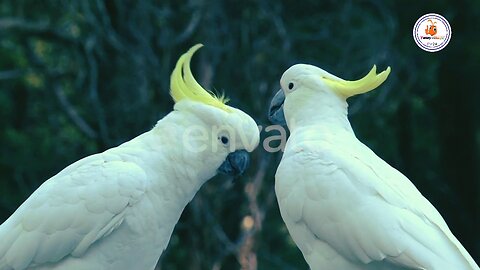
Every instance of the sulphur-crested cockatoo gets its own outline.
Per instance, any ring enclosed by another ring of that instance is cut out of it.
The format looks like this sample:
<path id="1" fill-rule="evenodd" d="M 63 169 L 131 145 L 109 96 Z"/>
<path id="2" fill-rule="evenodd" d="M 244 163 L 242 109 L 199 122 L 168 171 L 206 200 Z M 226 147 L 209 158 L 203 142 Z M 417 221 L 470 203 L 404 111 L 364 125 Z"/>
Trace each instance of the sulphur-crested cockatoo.
<path id="1" fill-rule="evenodd" d="M 226 105 L 225 100 L 206 91 L 195 80 L 190 70 L 190 58 L 201 45 L 196 45 L 180 58 L 171 76 L 171 95 L 175 102 L 174 110 L 158 122 L 153 129 L 117 147 L 82 159 L 69 166 L 42 184 L 0 227 L 0 270 L 23 269 L 111 270 L 153 269 L 168 243 L 174 227 L 187 203 L 191 200 L 202 184 L 219 172 L 238 175 L 246 169 L 248 162 L 248 152 L 253 150 L 259 142 L 259 130 L 254 120 L 242 111 Z"/>
<path id="2" fill-rule="evenodd" d="M 451 232 L 442 217 L 433 206 L 404 175 L 389 165 L 357 139 L 347 117 L 347 98 L 354 95 L 364 93 L 376 88 L 385 81 L 390 72 L 390 67 L 377 75 L 375 66 L 363 79 L 356 81 L 345 81 L 313 65 L 300 64 L 290 67 L 280 79 L 281 89 L 272 100 L 269 113 L 272 121 L 280 123 L 285 121 L 291 133 L 286 145 L 284 154 L 276 173 L 275 189 L 282 217 L 292 237 L 312 270 L 387 269 L 401 269 L 456 270 L 479 269 L 472 258 Z"/>

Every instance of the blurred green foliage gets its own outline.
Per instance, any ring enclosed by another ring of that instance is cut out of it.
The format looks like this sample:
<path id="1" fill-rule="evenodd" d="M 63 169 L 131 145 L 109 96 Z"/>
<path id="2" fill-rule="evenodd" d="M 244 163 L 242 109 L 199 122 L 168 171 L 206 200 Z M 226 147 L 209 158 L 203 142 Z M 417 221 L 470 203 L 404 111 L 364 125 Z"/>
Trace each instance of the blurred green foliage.
<path id="1" fill-rule="evenodd" d="M 5 220 L 41 183 L 75 160 L 117 145 L 147 130 L 172 109 L 173 104 L 168 94 L 170 73 L 178 57 L 193 44 L 203 43 L 207 46 L 193 58 L 194 74 L 205 87 L 228 94 L 232 104 L 252 115 L 260 125 L 267 126 L 266 113 L 269 100 L 277 89 L 280 76 L 290 65 L 302 62 L 317 65 L 345 79 L 356 79 L 363 75 L 376 63 L 381 70 L 390 65 L 393 70 L 387 82 L 376 91 L 350 99 L 350 118 L 358 137 L 382 157 L 409 177 L 442 214 L 454 233 L 478 262 L 480 258 L 480 238 L 477 230 L 480 223 L 479 175 L 480 131 L 478 102 L 480 95 L 477 79 L 480 68 L 480 1 L 451 1 L 275 1 L 201 0 L 179 1 L 114 1 L 7 0 L 0 3 L 0 222 Z M 184 212 L 167 249 L 159 262 L 158 269 L 307 269 L 305 262 L 289 236 L 279 214 L 273 191 L 275 169 L 282 154 L 270 154 L 259 148 L 254 154 L 254 161 L 248 174 L 235 180 L 218 177 L 206 184 Z M 415 45 L 411 34 L 413 25 L 420 16 L 430 12 L 440 13 L 449 20 L 453 30 L 453 38 L 445 49 L 436 53 L 424 52 Z M 263 132 L 262 137 L 273 134 Z"/>

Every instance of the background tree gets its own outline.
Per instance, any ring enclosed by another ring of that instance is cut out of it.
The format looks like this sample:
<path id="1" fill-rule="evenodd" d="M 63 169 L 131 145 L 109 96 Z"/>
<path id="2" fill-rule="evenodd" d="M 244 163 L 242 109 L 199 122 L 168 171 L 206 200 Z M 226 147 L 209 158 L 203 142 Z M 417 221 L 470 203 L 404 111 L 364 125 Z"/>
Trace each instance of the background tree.
<path id="1" fill-rule="evenodd" d="M 480 2 L 472 0 L 423 2 L 419 1 L 268 1 L 264 0 L 116 1 L 7 0 L 0 3 L 0 222 L 4 221 L 41 183 L 69 164 L 83 157 L 117 145 L 145 131 L 172 109 L 173 104 L 169 95 L 169 76 L 178 57 L 193 44 L 201 42 L 207 46 L 194 59 L 194 72 L 204 86 L 219 91 L 225 91 L 233 104 L 250 114 L 263 126 L 269 125 L 266 116 L 269 99 L 279 87 L 278 81 L 284 70 L 293 64 L 301 62 L 317 65 L 348 80 L 362 77 L 375 63 L 382 69 L 389 65 L 393 68 L 390 78 L 378 91 L 352 98 L 350 109 L 351 120 L 359 138 L 391 164 L 406 174 L 443 215 L 454 233 L 478 262 L 480 258 L 480 235 L 476 230 L 480 224 L 479 167 L 480 140 L 479 111 L 476 105 L 480 97 L 476 75 L 480 70 L 480 21 Z M 280 217 L 273 190 L 275 170 L 282 153 L 270 154 L 260 147 L 254 154 L 252 166 L 246 175 L 238 179 L 230 179 L 220 176 L 206 184 L 185 211 L 166 251 L 159 262 L 157 269 L 308 269 L 301 254 L 293 243 Z M 449 20 L 453 30 L 452 40 L 444 50 L 436 53 L 426 53 L 415 45 L 411 33 L 413 25 L 420 16 L 430 12 L 440 13 Z M 274 134 L 263 132 L 262 137 Z"/>

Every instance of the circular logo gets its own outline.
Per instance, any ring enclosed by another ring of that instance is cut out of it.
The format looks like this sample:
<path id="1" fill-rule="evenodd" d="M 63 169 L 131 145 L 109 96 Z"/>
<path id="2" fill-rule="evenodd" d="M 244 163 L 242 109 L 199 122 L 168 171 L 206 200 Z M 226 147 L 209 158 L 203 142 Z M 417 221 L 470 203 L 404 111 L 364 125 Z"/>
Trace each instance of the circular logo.
<path id="1" fill-rule="evenodd" d="M 433 13 L 429 13 L 424 15 L 417 20 L 414 26 L 413 31 L 413 37 L 417 45 L 422 49 L 429 52 L 436 52 L 442 50 L 449 42 L 451 38 L 452 33 L 450 25 L 448 21 L 442 16 L 438 14 Z"/>

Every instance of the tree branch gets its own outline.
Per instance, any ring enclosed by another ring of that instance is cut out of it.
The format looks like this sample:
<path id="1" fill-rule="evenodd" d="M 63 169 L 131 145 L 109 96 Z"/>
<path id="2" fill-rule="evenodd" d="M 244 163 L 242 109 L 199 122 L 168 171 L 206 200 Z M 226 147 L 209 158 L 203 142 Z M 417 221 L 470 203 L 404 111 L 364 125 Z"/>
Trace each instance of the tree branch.
<path id="1" fill-rule="evenodd" d="M 110 145 L 110 140 L 108 134 L 108 129 L 105 114 L 98 93 L 98 68 L 96 60 L 93 53 L 93 49 L 96 42 L 95 38 L 92 37 L 86 41 L 83 51 L 87 62 L 88 67 L 88 74 L 89 82 L 88 84 L 90 99 L 93 105 L 93 108 L 97 116 L 97 123 L 99 127 L 99 135 L 105 147 Z"/>
<path id="2" fill-rule="evenodd" d="M 49 23 L 44 21 L 34 22 L 27 21 L 19 18 L 0 18 L 0 31 L 9 31 L 22 32 L 30 36 L 34 36 L 45 39 L 50 40 L 54 40 L 67 45 L 72 46 L 72 45 L 79 46 L 79 42 L 74 38 L 52 28 Z"/>
<path id="3" fill-rule="evenodd" d="M 92 127 L 89 126 L 87 122 L 83 119 L 69 101 L 62 89 L 62 88 L 58 82 L 55 82 L 53 86 L 54 93 L 63 109 L 72 121 L 87 137 L 92 138 L 96 138 L 97 134 Z"/>
<path id="4" fill-rule="evenodd" d="M 238 259 L 241 265 L 241 270 L 256 270 L 258 266 L 257 263 L 257 256 L 254 250 L 255 238 L 256 233 L 260 231 L 262 227 L 262 223 L 265 215 L 266 209 L 269 206 L 268 199 L 266 204 L 262 207 L 259 206 L 257 199 L 263 183 L 270 159 L 270 154 L 262 153 L 260 164 L 252 182 L 248 183 L 245 187 L 245 193 L 248 200 L 251 216 L 245 216 L 242 222 L 242 227 L 243 233 L 242 239 L 238 253 Z"/>

